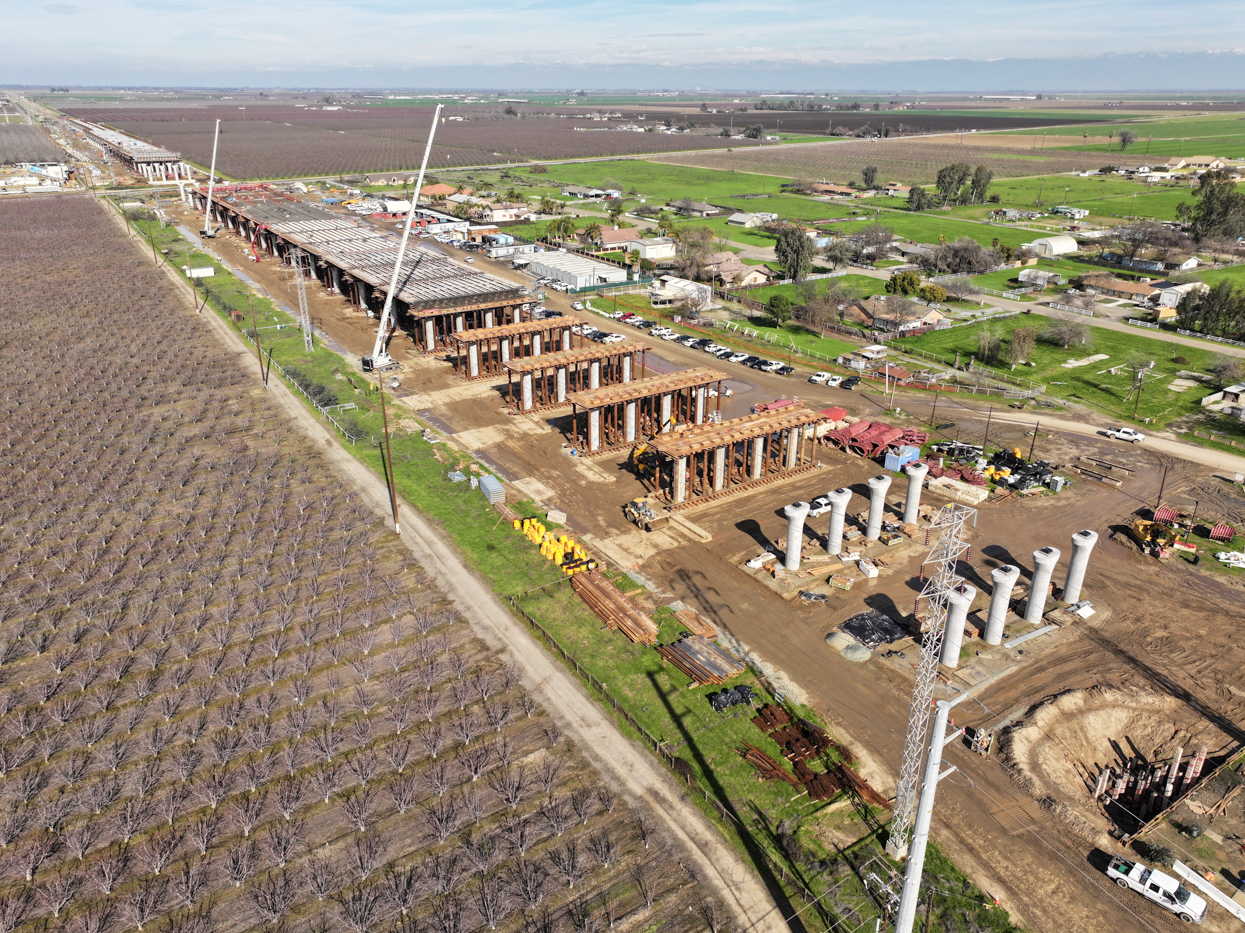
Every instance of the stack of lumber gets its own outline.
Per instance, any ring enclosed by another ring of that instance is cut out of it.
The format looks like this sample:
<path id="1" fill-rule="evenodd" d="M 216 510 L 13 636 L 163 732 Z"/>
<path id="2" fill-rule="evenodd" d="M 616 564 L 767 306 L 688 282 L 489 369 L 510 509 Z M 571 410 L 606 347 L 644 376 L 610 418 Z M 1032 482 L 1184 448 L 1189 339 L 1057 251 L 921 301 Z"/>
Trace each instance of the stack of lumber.
<path id="1" fill-rule="evenodd" d="M 768 704 L 760 709 L 752 721 L 761 731 L 767 734 L 790 723 L 792 718 L 782 707 L 772 704 Z"/>
<path id="2" fill-rule="evenodd" d="M 579 573 L 571 577 L 572 588 L 596 615 L 608 626 L 621 631 L 632 641 L 648 645 L 655 645 L 658 637 L 658 626 L 648 617 L 639 612 L 624 595 L 598 572 Z"/>
<path id="3" fill-rule="evenodd" d="M 825 732 L 815 727 L 808 728 L 802 724 L 791 724 L 770 733 L 770 737 L 784 749 L 784 753 L 791 761 L 804 761 L 816 757 L 830 748 L 832 744 Z"/>
<path id="4" fill-rule="evenodd" d="M 742 757 L 757 770 L 761 781 L 770 780 L 782 780 L 794 786 L 798 786 L 802 783 L 799 779 L 788 772 L 778 763 L 768 755 L 750 744 L 746 744 L 744 749 L 739 750 Z"/>
<path id="5" fill-rule="evenodd" d="M 730 678 L 741 674 L 745 669 L 744 665 L 722 648 L 700 635 L 685 634 L 677 642 L 656 648 L 662 657 L 688 676 L 698 685 L 720 685 Z"/>
<path id="6" fill-rule="evenodd" d="M 816 773 L 803 761 L 796 761 L 795 766 L 795 780 L 804 787 L 812 800 L 829 800 L 842 790 L 842 785 L 833 773 Z"/>
<path id="7" fill-rule="evenodd" d="M 716 628 L 693 609 L 687 608 L 674 613 L 675 617 L 692 633 L 715 641 L 718 635 Z"/>

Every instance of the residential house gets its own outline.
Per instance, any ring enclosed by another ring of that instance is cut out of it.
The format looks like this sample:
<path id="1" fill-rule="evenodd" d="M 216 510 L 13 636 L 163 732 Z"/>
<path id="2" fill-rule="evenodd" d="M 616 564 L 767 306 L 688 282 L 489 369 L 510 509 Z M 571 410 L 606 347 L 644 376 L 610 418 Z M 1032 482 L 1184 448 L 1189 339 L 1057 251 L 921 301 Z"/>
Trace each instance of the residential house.
<path id="1" fill-rule="evenodd" d="M 918 262 L 921 257 L 933 255 L 934 247 L 924 244 L 903 242 L 892 245 L 892 250 L 903 258 L 911 262 Z"/>
<path id="2" fill-rule="evenodd" d="M 1117 263 L 1125 267 L 1144 271 L 1163 272 L 1173 272 L 1188 271 L 1196 268 L 1200 262 L 1194 254 L 1186 253 L 1165 255 L 1148 250 L 1131 257 L 1112 251 L 1104 251 L 1103 257 L 1106 261 Z"/>
<path id="3" fill-rule="evenodd" d="M 605 190 L 597 188 L 573 185 L 568 185 L 560 189 L 560 193 L 564 196 L 580 199 L 602 199 L 607 196 Z"/>
<path id="4" fill-rule="evenodd" d="M 1087 217 L 1091 212 L 1087 209 L 1079 208 L 1066 205 L 1059 205 L 1050 209 L 1050 213 L 1064 216 L 1074 220 L 1079 220 Z"/>
<path id="5" fill-rule="evenodd" d="M 747 228 L 755 228 L 778 220 L 778 214 L 766 212 L 736 212 L 727 218 L 728 224 Z"/>
<path id="6" fill-rule="evenodd" d="M 442 183 L 425 185 L 420 191 L 420 196 L 436 199 L 443 199 L 455 194 L 459 190 L 454 186 Z M 464 189 L 465 193 L 470 194 L 470 189 Z"/>
<path id="7" fill-rule="evenodd" d="M 709 255 L 704 265 L 705 274 L 711 279 L 725 285 L 746 286 L 763 284 L 771 280 L 772 275 L 764 266 L 751 266 L 744 263 L 733 253 L 726 251 Z"/>
<path id="8" fill-rule="evenodd" d="M 693 216 L 701 218 L 715 216 L 722 213 L 721 209 L 705 202 L 697 202 L 693 201 L 686 205 L 680 201 L 668 201 L 666 206 L 680 213 L 685 213 L 689 216 Z"/>
<path id="9" fill-rule="evenodd" d="M 446 197 L 446 201 L 453 204 L 463 204 L 474 205 L 480 203 L 487 203 L 479 198 L 465 192 L 452 194 Z"/>
<path id="10" fill-rule="evenodd" d="M 478 212 L 480 219 L 495 223 L 531 220 L 536 218 L 540 215 L 525 204 L 510 204 L 486 203 Z"/>
<path id="11" fill-rule="evenodd" d="M 1053 285 L 1063 284 L 1063 278 L 1058 272 L 1041 270 L 1034 268 L 1027 268 L 1020 271 L 1018 278 L 1021 283 L 1039 288 L 1046 288 Z"/>
<path id="12" fill-rule="evenodd" d="M 1115 278 L 1108 273 L 1094 272 L 1080 275 L 1074 279 L 1074 283 L 1102 295 L 1136 301 L 1145 301 L 1158 294 L 1158 290 L 1153 284 L 1129 282 Z"/>
<path id="13" fill-rule="evenodd" d="M 625 250 L 630 248 L 631 244 L 640 239 L 640 230 L 636 228 L 621 228 L 614 227 L 602 229 L 595 239 L 594 245 L 604 248 L 617 247 Z"/>
<path id="14" fill-rule="evenodd" d="M 889 300 L 887 296 L 875 296 L 852 303 L 846 310 L 845 319 L 870 326 L 880 330 L 899 332 L 920 328 L 933 327 L 945 319 L 945 315 L 935 309 L 905 301 Z"/>
<path id="15" fill-rule="evenodd" d="M 810 187 L 817 193 L 826 196 L 843 196 L 854 197 L 858 192 L 858 190 L 850 187 L 827 184 L 816 184 Z"/>
<path id="16" fill-rule="evenodd" d="M 908 198 L 912 186 L 899 184 L 893 182 L 887 184 L 884 189 L 884 193 L 893 197 L 901 197 Z"/>
<path id="17" fill-rule="evenodd" d="M 1227 164 L 1224 159 L 1216 157 L 1192 156 L 1184 158 L 1184 168 L 1195 170 L 1208 171 L 1218 170 L 1224 168 Z"/>
<path id="18" fill-rule="evenodd" d="M 1116 170 L 1117 174 L 1122 174 L 1131 176 L 1147 174 L 1153 169 L 1149 164 L 1138 164 L 1136 165 L 1117 165 Z"/>

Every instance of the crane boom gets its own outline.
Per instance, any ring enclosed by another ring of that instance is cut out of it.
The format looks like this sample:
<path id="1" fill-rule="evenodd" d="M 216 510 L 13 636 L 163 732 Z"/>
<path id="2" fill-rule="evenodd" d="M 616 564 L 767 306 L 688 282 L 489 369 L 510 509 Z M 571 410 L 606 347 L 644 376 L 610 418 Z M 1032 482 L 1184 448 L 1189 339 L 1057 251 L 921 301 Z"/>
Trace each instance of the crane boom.
<path id="1" fill-rule="evenodd" d="M 217 119 L 215 126 L 212 161 L 210 169 L 208 190 L 205 205 L 205 214 L 204 227 L 202 233 L 206 236 L 210 237 L 214 235 L 211 227 L 210 214 L 214 184 L 214 176 L 219 135 L 220 120 Z"/>
<path id="2" fill-rule="evenodd" d="M 410 208 L 408 212 L 399 249 L 379 325 L 372 355 L 363 359 L 363 369 L 367 370 L 388 365 L 393 362 L 385 347 L 393 311 L 393 304 L 403 260 L 426 169 L 443 105 L 438 103 L 435 111 Z"/>

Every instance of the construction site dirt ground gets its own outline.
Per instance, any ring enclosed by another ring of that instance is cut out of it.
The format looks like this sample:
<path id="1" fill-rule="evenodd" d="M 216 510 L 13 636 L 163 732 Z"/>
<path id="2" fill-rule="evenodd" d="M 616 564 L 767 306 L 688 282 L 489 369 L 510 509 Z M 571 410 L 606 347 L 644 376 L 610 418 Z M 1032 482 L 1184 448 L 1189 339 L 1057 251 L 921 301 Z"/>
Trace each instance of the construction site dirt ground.
<path id="1" fill-rule="evenodd" d="M 782 506 L 846 485 L 861 493 L 865 479 L 883 471 L 874 463 L 819 447 L 824 469 L 683 513 L 680 520 L 648 536 L 623 521 L 621 505 L 648 489 L 614 457 L 586 460 L 565 455 L 557 413 L 528 416 L 507 415 L 498 380 L 462 383 L 443 361 L 413 359 L 399 337 L 390 350 L 403 363 L 401 402 L 494 467 L 522 496 L 569 513 L 571 526 L 610 562 L 623 565 L 650 584 L 653 605 L 680 598 L 794 679 L 837 731 L 860 752 L 867 778 L 886 793 L 893 793 L 907 717 L 915 654 L 852 664 L 824 641 L 834 626 L 867 607 L 906 615 L 920 587 L 918 574 L 924 547 L 904 545 L 880 576 L 817 604 L 785 599 L 740 569 L 739 563 L 785 533 Z M 1082 595 L 1108 610 L 1051 637 L 1033 639 L 1007 660 L 1005 673 L 973 690 L 976 699 L 956 707 L 956 725 L 990 729 L 1021 720 L 1045 699 L 1078 690 L 1090 699 L 1104 687 L 1136 697 L 1139 720 L 1152 708 L 1157 730 L 1216 733 L 1223 744 L 1241 743 L 1245 703 L 1242 582 L 1174 558 L 1162 564 L 1140 552 L 1121 531 L 1137 509 L 1163 503 L 1245 525 L 1245 497 L 1209 469 L 1144 447 L 1040 431 L 1036 455 L 1066 465 L 1082 455 L 1100 456 L 1136 470 L 1117 490 L 1064 470 L 1075 482 L 1060 495 L 984 502 L 969 537 L 974 549 L 962 574 L 988 598 L 990 569 L 1014 562 L 1028 581 L 1034 550 L 1050 544 L 1065 553 L 1054 581 L 1061 585 L 1072 533 L 1085 527 L 1099 532 Z M 1000 758 L 981 759 L 956 743 L 947 749 L 947 762 L 959 769 L 940 787 L 933 832 L 954 859 L 1028 928 L 1050 932 L 1175 929 L 1180 921 L 1131 892 L 1118 890 L 1102 876 L 1106 853 L 1123 851 L 1107 835 L 1082 776 L 1124 735 L 1097 735 L 1093 726 L 1073 744 L 1045 726 L 1032 740 L 1046 755 L 1066 758 L 1041 787 Z M 722 418 L 736 417 L 756 402 L 796 393 L 816 407 L 835 404 L 867 418 L 879 409 L 867 396 L 734 368 Z M 371 352 L 375 323 L 334 297 L 312 296 L 316 324 L 351 355 Z M 212 246 L 278 296 L 286 289 L 286 275 L 274 262 L 252 263 L 244 249 L 222 237 Z M 653 367 L 705 365 L 705 354 L 633 335 L 660 351 Z M 990 441 L 1029 450 L 1029 427 L 993 424 Z M 956 409 L 962 439 L 981 442 L 985 424 L 977 412 Z M 899 393 L 906 412 L 929 420 L 929 402 Z M 1060 811 L 1037 803 L 1029 787 L 1046 795 L 1056 782 Z M 1206 928 L 1217 932 L 1233 922 L 1213 907 Z M 984 643 L 968 638 L 965 666 L 973 663 Z M 886 501 L 902 502 L 904 481 L 897 477 Z M 824 516 L 809 521 L 806 532 L 824 533 Z M 864 510 L 868 499 L 856 496 L 848 515 Z M 1104 731 L 1118 728 L 1111 716 L 1101 716 Z M 566 297 L 551 294 L 548 306 L 560 308 Z"/>

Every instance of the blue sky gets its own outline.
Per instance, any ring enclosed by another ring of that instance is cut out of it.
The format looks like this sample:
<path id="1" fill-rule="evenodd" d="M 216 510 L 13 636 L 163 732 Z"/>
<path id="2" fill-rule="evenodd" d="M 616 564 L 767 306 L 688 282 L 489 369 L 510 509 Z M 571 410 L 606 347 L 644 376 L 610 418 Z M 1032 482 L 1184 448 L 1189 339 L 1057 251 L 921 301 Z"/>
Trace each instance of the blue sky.
<path id="1" fill-rule="evenodd" d="M 0 82 L 144 85 L 361 86 L 681 87 L 962 90 L 1009 86 L 1057 90 L 1073 88 L 1245 88 L 1245 18 L 1225 0 L 1208 0 L 1187 11 L 1167 0 L 1127 2 L 1052 0 L 1032 6 L 973 0 L 893 0 L 885 5 L 816 3 L 800 0 L 765 5 L 728 0 L 517 0 L 501 3 L 426 4 L 417 2 L 304 0 L 296 5 L 235 0 L 111 0 L 106 4 L 74 0 L 5 4 L 6 43 Z"/>

